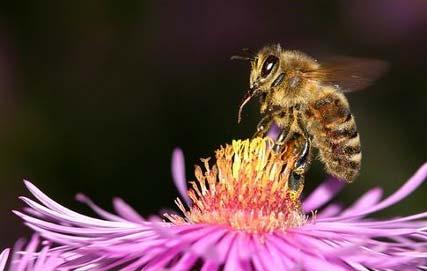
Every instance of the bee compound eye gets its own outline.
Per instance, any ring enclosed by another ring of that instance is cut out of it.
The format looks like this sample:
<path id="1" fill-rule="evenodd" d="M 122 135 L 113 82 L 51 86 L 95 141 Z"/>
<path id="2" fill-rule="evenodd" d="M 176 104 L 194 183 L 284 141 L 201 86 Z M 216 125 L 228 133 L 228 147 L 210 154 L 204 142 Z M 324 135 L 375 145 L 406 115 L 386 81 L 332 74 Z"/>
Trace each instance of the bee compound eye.
<path id="1" fill-rule="evenodd" d="M 269 55 L 264 62 L 264 63 L 262 67 L 261 73 L 261 77 L 265 78 L 266 77 L 270 74 L 276 64 L 279 60 L 276 56 L 272 55 Z"/>

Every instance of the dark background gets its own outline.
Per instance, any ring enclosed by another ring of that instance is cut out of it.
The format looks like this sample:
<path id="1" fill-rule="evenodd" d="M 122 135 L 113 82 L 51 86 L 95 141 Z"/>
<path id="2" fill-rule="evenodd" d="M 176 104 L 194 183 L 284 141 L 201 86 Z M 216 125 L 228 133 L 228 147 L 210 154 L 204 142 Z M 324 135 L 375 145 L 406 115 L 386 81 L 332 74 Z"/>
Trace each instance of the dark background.
<path id="1" fill-rule="evenodd" d="M 338 199 L 349 204 L 370 187 L 381 186 L 387 195 L 402 185 L 427 158 L 427 123 L 426 4 L 425 0 L 273 1 L 140 1 L 125 1 L 9 1 L 0 5 L 0 248 L 11 245 L 15 239 L 29 233 L 11 211 L 22 206 L 17 197 L 26 193 L 21 179 L 28 178 L 57 201 L 80 211 L 90 212 L 74 201 L 74 194 L 84 192 L 105 208 L 110 209 L 110 200 L 115 196 L 121 196 L 145 216 L 172 206 L 177 193 L 171 181 L 170 170 L 170 155 L 174 146 L 182 147 L 186 155 L 188 179 L 193 179 L 192 169 L 198 158 L 212 155 L 216 147 L 235 138 L 244 138 L 251 135 L 258 119 L 257 106 L 253 103 L 246 109 L 243 124 L 237 125 L 237 107 L 248 85 L 248 63 L 230 61 L 229 57 L 246 47 L 256 50 L 267 43 L 279 42 L 286 48 L 303 50 L 313 55 L 334 54 L 376 58 L 388 61 L 391 67 L 387 74 L 366 90 L 348 95 L 360 131 L 364 155 L 362 172 L 358 180 L 346 188 Z M 427 189 L 425 185 L 407 199 L 379 216 L 398 216 L 427 210 Z M 306 191 L 311 191 L 326 175 L 317 161 L 307 177 Z"/>

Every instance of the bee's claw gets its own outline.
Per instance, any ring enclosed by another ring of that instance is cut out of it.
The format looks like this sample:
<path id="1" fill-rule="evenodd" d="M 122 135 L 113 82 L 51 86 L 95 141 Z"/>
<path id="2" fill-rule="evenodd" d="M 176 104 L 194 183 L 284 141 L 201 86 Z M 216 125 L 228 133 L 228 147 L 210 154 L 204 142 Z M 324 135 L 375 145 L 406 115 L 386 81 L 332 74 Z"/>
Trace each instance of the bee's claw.
<path id="1" fill-rule="evenodd" d="M 304 175 L 302 174 L 296 173 L 298 172 L 293 171 L 290 175 L 288 182 L 288 187 L 291 193 L 298 194 L 302 191 L 304 183 Z"/>
<path id="2" fill-rule="evenodd" d="M 282 151 L 284 146 L 288 139 L 289 129 L 290 128 L 283 128 L 279 134 L 273 146 L 273 151 L 278 152 Z"/>
<path id="3" fill-rule="evenodd" d="M 261 119 L 257 125 L 257 129 L 252 138 L 260 137 L 264 137 L 265 133 L 271 128 L 272 122 L 272 116 L 269 114 L 267 114 Z"/>
<path id="4" fill-rule="evenodd" d="M 284 146 L 284 142 L 278 142 L 276 141 L 273 146 L 273 151 L 277 153 L 278 153 L 282 151 Z"/>

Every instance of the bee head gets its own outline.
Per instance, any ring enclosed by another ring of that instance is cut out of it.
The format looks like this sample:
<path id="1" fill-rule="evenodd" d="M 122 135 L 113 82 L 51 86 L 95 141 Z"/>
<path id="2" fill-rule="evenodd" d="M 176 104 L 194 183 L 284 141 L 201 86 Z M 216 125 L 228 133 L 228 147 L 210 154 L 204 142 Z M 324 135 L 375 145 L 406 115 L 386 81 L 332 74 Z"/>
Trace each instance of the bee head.
<path id="1" fill-rule="evenodd" d="M 249 82 L 250 84 L 250 88 L 247 92 L 240 106 L 239 111 L 238 120 L 240 123 L 241 116 L 241 112 L 243 108 L 252 98 L 260 95 L 265 97 L 269 92 L 282 83 L 285 78 L 285 75 L 282 71 L 281 55 L 283 50 L 279 44 L 274 45 L 266 46 L 259 51 L 254 58 L 250 59 L 251 61 L 251 70 Z"/>
<path id="2" fill-rule="evenodd" d="M 258 89 L 259 92 L 268 92 L 274 87 L 279 85 L 283 80 L 285 75 L 282 71 L 283 64 L 281 60 L 282 49 L 280 45 L 276 43 L 276 45 L 267 46 L 261 49 L 251 63 L 250 84 L 250 89 Z"/>

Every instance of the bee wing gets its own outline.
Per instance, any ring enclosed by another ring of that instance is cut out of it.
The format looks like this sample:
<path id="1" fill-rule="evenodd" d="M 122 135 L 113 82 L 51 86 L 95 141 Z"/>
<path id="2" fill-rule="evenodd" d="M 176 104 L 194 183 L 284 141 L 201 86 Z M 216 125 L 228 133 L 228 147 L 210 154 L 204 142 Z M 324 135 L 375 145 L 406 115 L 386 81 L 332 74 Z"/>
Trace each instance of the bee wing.
<path id="1" fill-rule="evenodd" d="M 327 60 L 320 63 L 320 68 L 312 71 L 305 72 L 304 77 L 309 79 L 318 80 L 324 84 L 338 86 L 342 92 L 348 92 L 358 90 L 365 88 L 387 71 L 388 67 L 388 63 L 384 61 L 380 60 L 364 58 L 358 58 L 339 56 L 326 59 Z"/>

